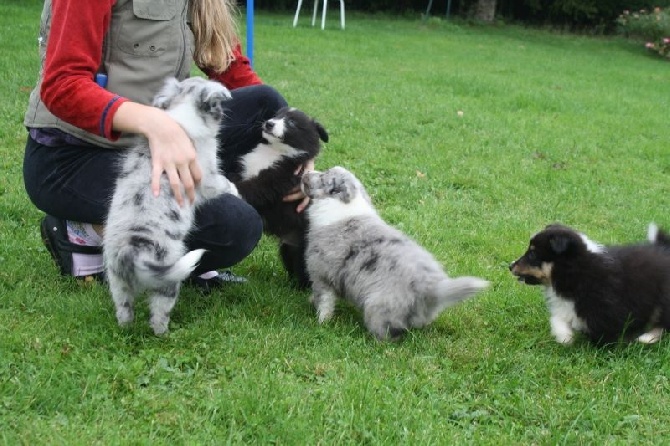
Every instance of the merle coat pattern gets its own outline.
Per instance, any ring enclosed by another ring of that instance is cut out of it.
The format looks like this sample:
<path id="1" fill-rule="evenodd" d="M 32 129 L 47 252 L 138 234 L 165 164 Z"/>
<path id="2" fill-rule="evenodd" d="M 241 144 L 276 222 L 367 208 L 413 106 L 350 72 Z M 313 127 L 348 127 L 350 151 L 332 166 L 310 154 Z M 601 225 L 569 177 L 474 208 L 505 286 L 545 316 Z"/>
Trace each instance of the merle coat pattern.
<path id="1" fill-rule="evenodd" d="M 192 204 L 187 198 L 182 206 L 177 203 L 166 175 L 161 177 L 159 197 L 154 197 L 150 187 L 152 166 L 149 146 L 145 138 L 139 136 L 137 144 L 124 155 L 121 172 L 117 181 L 106 223 L 103 241 L 103 255 L 106 275 L 115 306 L 119 325 L 127 325 L 134 319 L 134 300 L 138 293 L 148 290 L 150 295 L 150 324 L 154 332 L 159 335 L 167 332 L 171 311 L 177 300 L 181 283 L 196 267 L 205 250 L 196 250 L 186 253 L 185 238 L 193 226 L 195 209 L 207 200 L 225 193 L 237 194 L 235 186 L 219 173 L 217 158 L 217 135 L 224 110 L 224 102 L 230 98 L 230 92 L 219 83 L 196 77 L 179 82 L 170 78 L 156 96 L 153 105 L 164 110 L 182 126 L 193 142 L 202 172 L 202 181 L 196 188 L 196 198 Z"/>
<path id="2" fill-rule="evenodd" d="M 328 142 L 328 134 L 323 126 L 317 121 L 296 108 L 284 107 L 278 111 L 276 115 L 262 124 L 263 141 L 249 153 L 241 154 L 232 161 L 226 160 L 224 167 L 226 174 L 236 185 L 241 196 L 256 209 L 263 219 L 265 232 L 279 238 L 280 253 L 285 269 L 300 287 L 309 287 L 309 280 L 304 263 L 304 251 L 307 223 L 304 213 L 296 213 L 296 202 L 283 202 L 282 198 L 299 185 L 302 172 L 298 171 L 308 160 L 313 159 L 320 153 L 321 141 Z"/>
<path id="3" fill-rule="evenodd" d="M 489 285 L 487 281 L 474 277 L 450 278 L 431 254 L 401 232 L 385 223 L 376 212 L 363 186 L 352 173 L 341 167 L 334 167 L 324 172 L 308 172 L 303 176 L 302 185 L 304 191 L 312 200 L 307 210 L 309 225 L 307 240 L 306 261 L 313 291 L 311 299 L 317 310 L 319 322 L 324 322 L 333 316 L 337 297 L 345 298 L 363 310 L 366 328 L 379 340 L 396 340 L 410 328 L 422 327 L 430 323 L 444 310 L 470 297 Z"/>
<path id="4" fill-rule="evenodd" d="M 583 234 L 563 225 L 550 225 L 531 238 L 527 252 L 510 265 L 511 272 L 526 284 L 544 286 L 550 317 L 551 331 L 557 342 L 564 344 L 573 343 L 576 332 L 583 332 L 596 346 L 635 339 L 643 343 L 653 343 L 659 340 L 664 330 L 670 329 L 670 253 L 667 234 L 650 226 L 649 243 L 618 246 L 605 246 L 592 242 Z"/>

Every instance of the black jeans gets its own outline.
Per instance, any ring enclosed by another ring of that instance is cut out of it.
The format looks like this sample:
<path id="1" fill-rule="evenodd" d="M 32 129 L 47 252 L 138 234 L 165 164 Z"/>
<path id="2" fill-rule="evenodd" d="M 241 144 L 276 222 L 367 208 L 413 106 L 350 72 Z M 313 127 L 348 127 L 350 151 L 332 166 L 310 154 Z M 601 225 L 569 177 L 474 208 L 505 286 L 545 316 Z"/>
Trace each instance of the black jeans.
<path id="1" fill-rule="evenodd" d="M 46 213 L 61 219 L 97 224 L 104 224 L 118 173 L 122 151 L 88 146 L 45 146 L 28 137 L 23 166 L 25 187 L 29 197 L 35 206 Z M 198 210 L 196 216 L 196 230 L 191 233 L 187 241 L 188 249 L 207 249 L 195 273 L 228 267 L 238 263 L 254 249 L 262 234 L 262 220 L 252 207 L 242 200 L 229 194 L 225 194 L 219 198 L 209 201 Z M 286 105 L 284 98 L 271 87 L 262 85 L 240 88 L 232 91 L 232 99 L 226 103 L 228 110 L 224 119 L 219 139 L 219 154 L 222 161 L 240 153 L 246 153 L 261 141 L 261 123 L 274 115 L 278 109 Z"/>

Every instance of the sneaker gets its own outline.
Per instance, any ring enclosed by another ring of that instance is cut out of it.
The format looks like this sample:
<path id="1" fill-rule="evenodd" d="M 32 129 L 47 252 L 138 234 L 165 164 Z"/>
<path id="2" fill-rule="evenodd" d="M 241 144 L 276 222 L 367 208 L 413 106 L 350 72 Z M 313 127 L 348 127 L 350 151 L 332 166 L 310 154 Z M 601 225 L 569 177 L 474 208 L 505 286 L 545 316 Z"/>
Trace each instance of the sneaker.
<path id="1" fill-rule="evenodd" d="M 67 230 L 65 221 L 49 215 L 47 215 L 41 220 L 40 229 L 42 240 L 47 250 L 59 269 L 60 274 L 64 276 L 72 276 L 73 263 L 72 258 L 72 253 L 91 254 L 102 254 L 102 248 L 98 246 L 84 246 L 75 244 L 70 242 L 67 235 Z M 87 282 L 96 280 L 99 281 L 104 281 L 104 274 L 101 272 L 85 276 L 75 276 L 75 278 Z"/>
<path id="2" fill-rule="evenodd" d="M 228 270 L 226 270 L 211 278 L 206 279 L 196 276 L 189 277 L 186 282 L 200 289 L 203 294 L 208 294 L 215 290 L 228 284 L 241 283 L 246 283 L 247 279 L 241 276 L 236 275 Z"/>

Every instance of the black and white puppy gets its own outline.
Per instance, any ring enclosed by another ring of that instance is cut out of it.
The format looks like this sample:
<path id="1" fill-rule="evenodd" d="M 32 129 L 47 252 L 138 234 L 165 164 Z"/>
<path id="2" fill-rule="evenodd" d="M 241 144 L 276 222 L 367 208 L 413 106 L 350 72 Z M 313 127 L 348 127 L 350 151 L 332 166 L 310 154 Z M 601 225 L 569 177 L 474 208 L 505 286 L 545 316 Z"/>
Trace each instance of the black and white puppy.
<path id="1" fill-rule="evenodd" d="M 595 344 L 599 345 L 634 339 L 643 343 L 654 343 L 659 340 L 664 330 L 670 329 L 670 248 L 668 236 L 654 225 L 650 226 L 648 234 L 649 243 L 617 246 L 604 246 L 590 240 L 584 235 L 566 226 L 553 224 L 531 237 L 527 251 L 509 266 L 513 275 L 526 284 L 544 286 L 550 317 L 551 332 L 558 343 L 571 345 L 577 332 L 582 332 Z"/>
<path id="2" fill-rule="evenodd" d="M 127 325 L 134 319 L 134 299 L 140 292 L 148 290 L 150 295 L 150 324 L 156 335 L 167 332 L 171 312 L 177 300 L 181 283 L 196 267 L 203 253 L 203 249 L 186 252 L 185 238 L 193 226 L 196 207 L 224 193 L 238 194 L 235 186 L 219 173 L 217 157 L 217 135 L 224 112 L 224 102 L 231 98 L 229 91 L 219 83 L 195 77 L 180 82 L 173 78 L 167 80 L 161 91 L 156 95 L 153 105 L 164 110 L 183 127 L 193 143 L 202 173 L 201 183 L 196 187 L 195 201 L 185 200 L 182 206 L 177 203 L 166 175 L 161 176 L 159 197 L 153 196 L 150 185 L 152 168 L 151 154 L 146 138 L 138 137 L 137 144 L 124 155 L 122 168 L 116 184 L 106 223 L 103 241 L 103 256 L 106 275 L 115 306 L 119 325 Z"/>
<path id="3" fill-rule="evenodd" d="M 320 123 L 300 110 L 290 107 L 284 107 L 273 117 L 262 124 L 262 142 L 248 153 L 242 154 L 235 160 L 226 164 L 226 174 L 236 185 L 242 198 L 255 208 L 262 218 L 265 232 L 279 238 L 280 252 L 283 264 L 289 275 L 302 287 L 309 287 L 309 281 L 304 262 L 305 237 L 307 222 L 304 213 L 296 213 L 296 204 L 282 201 L 283 197 L 299 185 L 302 174 L 301 168 L 308 160 L 313 159 L 320 153 L 321 141 L 328 142 L 328 133 Z"/>
<path id="4" fill-rule="evenodd" d="M 429 252 L 398 230 L 385 223 L 375 210 L 362 184 L 352 173 L 341 167 L 333 167 L 325 172 L 305 172 L 302 181 L 303 190 L 312 200 L 307 210 L 309 224 L 306 260 L 313 291 L 311 301 L 317 309 L 319 323 L 325 322 L 333 316 L 337 297 L 349 300 L 363 311 L 366 328 L 379 340 L 397 340 L 408 330 L 428 325 L 444 310 L 474 295 L 488 286 L 488 281 L 475 277 L 449 277 L 441 265 Z"/>

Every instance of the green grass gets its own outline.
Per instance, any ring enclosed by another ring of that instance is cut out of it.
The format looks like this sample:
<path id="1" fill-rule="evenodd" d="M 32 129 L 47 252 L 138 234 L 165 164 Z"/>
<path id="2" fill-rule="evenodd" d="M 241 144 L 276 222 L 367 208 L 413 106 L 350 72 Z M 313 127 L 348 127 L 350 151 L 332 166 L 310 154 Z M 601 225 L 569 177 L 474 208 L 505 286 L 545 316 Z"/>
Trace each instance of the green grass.
<path id="1" fill-rule="evenodd" d="M 174 312 L 170 336 L 158 339 L 148 330 L 146 307 L 140 306 L 136 324 L 126 332 L 117 328 L 111 300 L 104 286 L 85 286 L 59 277 L 38 237 L 40 214 L 24 193 L 21 171 L 25 132 L 21 120 L 38 67 L 36 38 L 41 1 L 10 1 L 0 16 L 0 74 L 0 380 L 0 442 L 10 444 L 461 444 L 660 444 L 670 436 L 667 396 L 670 391 L 670 356 L 667 339 L 653 346 L 635 345 L 599 350 L 582 341 L 567 349 L 553 342 L 540 289 L 517 284 L 506 265 L 524 251 L 530 234 L 554 220 L 573 225 L 601 243 L 642 240 L 650 220 L 670 228 L 670 143 L 667 118 L 670 107 L 670 66 L 624 40 L 593 39 L 511 27 L 483 28 L 445 22 L 369 17 L 348 13 L 347 30 L 339 31 L 336 12 L 329 14 L 326 31 L 311 28 L 306 14 L 293 30 L 290 15 L 257 13 L 255 67 L 265 81 L 283 92 L 290 103 L 318 117 L 332 136 L 316 166 L 322 169 L 339 163 L 358 173 L 385 219 L 422 243 L 456 275 L 479 275 L 493 282 L 490 290 L 442 315 L 431 327 L 411 333 L 401 344 L 379 344 L 367 334 L 356 311 L 342 304 L 332 322 L 320 327 L 305 294 L 288 286 L 272 241 L 267 239 L 234 270 L 251 281 L 208 297 L 186 288 Z"/>

